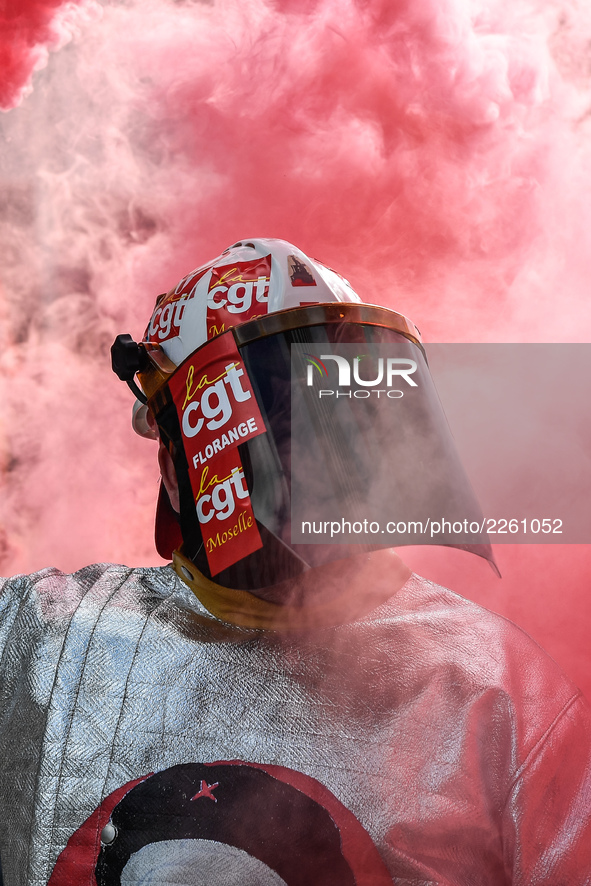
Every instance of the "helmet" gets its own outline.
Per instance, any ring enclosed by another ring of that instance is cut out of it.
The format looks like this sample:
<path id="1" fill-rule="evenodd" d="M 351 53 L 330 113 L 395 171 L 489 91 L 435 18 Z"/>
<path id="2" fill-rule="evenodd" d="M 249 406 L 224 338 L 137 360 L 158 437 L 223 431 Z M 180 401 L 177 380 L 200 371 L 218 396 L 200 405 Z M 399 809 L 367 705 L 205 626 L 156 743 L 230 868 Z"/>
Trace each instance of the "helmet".
<path id="1" fill-rule="evenodd" d="M 305 597 L 324 574 L 334 575 L 354 558 L 395 545 L 426 543 L 405 532 L 411 517 L 422 520 L 434 504 L 445 517 L 479 518 L 480 511 L 458 458 L 430 376 L 417 327 L 402 314 L 363 303 L 344 278 L 282 239 L 255 239 L 241 241 L 195 270 L 158 298 L 143 341 L 137 346 L 128 335 L 118 336 L 113 349 L 113 368 L 139 396 L 133 411 L 133 427 L 143 436 L 156 436 L 148 420 L 148 409 L 157 423 L 159 435 L 172 457 L 179 486 L 180 514 L 173 512 L 165 487 L 161 486 L 156 521 L 156 545 L 162 557 L 171 557 L 183 579 L 200 585 L 200 598 L 214 592 L 231 609 L 236 593 L 251 592 L 273 604 L 285 604 L 285 595 Z M 383 512 L 395 498 L 397 516 L 407 516 L 402 532 L 400 518 L 384 539 L 365 533 L 360 547 L 355 528 L 368 501 L 376 501 Z M 442 542 L 471 550 L 494 562 L 486 538 L 469 545 L 453 537 Z M 374 366 L 375 378 L 361 374 L 361 359 Z M 338 539 L 325 531 L 341 517 Z M 380 347 L 397 356 L 379 357 Z M 318 521 L 326 530 L 316 539 Z M 351 370 L 358 387 L 351 389 Z"/>

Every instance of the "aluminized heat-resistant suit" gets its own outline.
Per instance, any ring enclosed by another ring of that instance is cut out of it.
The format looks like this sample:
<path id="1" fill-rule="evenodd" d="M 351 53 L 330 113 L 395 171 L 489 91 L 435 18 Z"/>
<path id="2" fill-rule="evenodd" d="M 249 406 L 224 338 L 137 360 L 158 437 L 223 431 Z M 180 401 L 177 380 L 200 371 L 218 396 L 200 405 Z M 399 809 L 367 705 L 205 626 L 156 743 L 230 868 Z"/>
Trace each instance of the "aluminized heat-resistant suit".
<path id="1" fill-rule="evenodd" d="M 514 625 L 415 575 L 373 611 L 341 625 L 291 634 L 234 627 L 212 617 L 170 567 L 138 569 L 98 564 L 69 577 L 53 569 L 5 581 L 1 596 L 0 849 L 5 886 L 86 886 L 92 884 L 314 884 L 482 886 L 580 886 L 591 882 L 591 718 L 584 700 L 552 661 Z"/>

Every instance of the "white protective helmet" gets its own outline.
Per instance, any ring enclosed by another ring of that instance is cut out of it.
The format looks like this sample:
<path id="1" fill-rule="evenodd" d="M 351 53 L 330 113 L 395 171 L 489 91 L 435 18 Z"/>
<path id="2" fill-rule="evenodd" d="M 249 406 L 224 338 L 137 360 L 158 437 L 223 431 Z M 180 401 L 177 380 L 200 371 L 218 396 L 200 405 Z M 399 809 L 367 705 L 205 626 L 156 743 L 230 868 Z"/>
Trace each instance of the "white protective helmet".
<path id="1" fill-rule="evenodd" d="M 182 546 L 183 567 L 219 588 L 253 591 L 281 603 L 281 593 L 273 591 L 305 572 L 359 553 L 359 537 L 303 538 L 294 525 L 295 504 L 305 499 L 312 516 L 346 517 L 371 498 L 395 507 L 396 512 L 420 520 L 429 512 L 476 519 L 481 513 L 460 463 L 426 363 L 418 328 L 400 313 L 363 303 L 344 278 L 282 239 L 251 239 L 236 243 L 213 260 L 191 272 L 157 301 L 142 343 L 136 345 L 129 336 L 119 336 L 113 348 L 113 368 L 139 395 L 133 414 L 133 426 L 143 436 L 156 436 L 147 419 L 148 408 L 157 423 L 159 435 L 173 458 L 180 492 L 180 514 L 175 513 L 162 486 L 156 521 L 156 547 L 165 558 Z M 402 533 L 362 539 L 365 551 L 433 541 Z M 463 540 L 453 537 L 436 542 L 471 550 L 493 561 L 487 538 Z M 406 374 L 407 391 L 377 389 L 386 364 L 390 373 Z M 358 363 L 363 357 L 374 375 L 362 379 Z M 359 389 L 352 388 L 347 348 L 355 350 L 351 365 Z M 377 354 L 380 347 L 394 349 L 385 364 Z M 370 396 L 382 390 L 385 410 Z M 136 372 L 144 393 L 132 381 Z M 316 371 L 324 388 L 316 390 Z M 342 349 L 345 356 L 325 352 Z M 339 379 L 330 381 L 332 369 Z"/>

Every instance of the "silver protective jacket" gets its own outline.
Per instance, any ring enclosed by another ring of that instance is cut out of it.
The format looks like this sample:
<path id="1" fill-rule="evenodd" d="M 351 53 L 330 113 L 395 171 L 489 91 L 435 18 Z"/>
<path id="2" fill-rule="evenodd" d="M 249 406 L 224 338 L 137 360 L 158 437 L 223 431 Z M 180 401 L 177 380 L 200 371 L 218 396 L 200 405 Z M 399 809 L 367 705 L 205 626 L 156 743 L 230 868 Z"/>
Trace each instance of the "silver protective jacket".
<path id="1" fill-rule="evenodd" d="M 553 662 L 514 625 L 415 575 L 389 601 L 358 621 L 332 628 L 290 635 L 232 627 L 212 617 L 169 567 L 138 569 L 98 564 L 70 576 L 51 569 L 5 582 L 1 596 L 0 849 L 4 886 L 85 886 L 157 884 L 265 884 L 499 886 L 580 886 L 591 883 L 591 723 L 586 703 Z"/>

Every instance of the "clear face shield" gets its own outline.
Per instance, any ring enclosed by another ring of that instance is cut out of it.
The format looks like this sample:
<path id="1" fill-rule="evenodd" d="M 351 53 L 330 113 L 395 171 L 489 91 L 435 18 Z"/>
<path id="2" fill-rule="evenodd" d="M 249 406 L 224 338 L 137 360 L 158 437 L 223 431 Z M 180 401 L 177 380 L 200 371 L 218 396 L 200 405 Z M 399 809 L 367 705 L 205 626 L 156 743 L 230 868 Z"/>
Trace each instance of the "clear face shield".
<path id="1" fill-rule="evenodd" d="M 206 577 L 227 588 L 251 590 L 270 587 L 315 567 L 372 550 L 412 544 L 443 544 L 471 551 L 494 563 L 488 539 L 479 532 L 440 533 L 435 541 L 428 527 L 437 519 L 445 524 L 482 525 L 480 509 L 457 454 L 415 327 L 405 317 L 390 310 L 361 304 L 328 303 L 276 312 L 232 328 L 194 350 L 177 368 L 155 344 L 143 343 L 138 376 L 163 440 L 173 458 L 181 495 L 178 522 L 163 494 L 157 519 L 160 553 L 167 557 L 181 540 L 183 553 Z"/>

